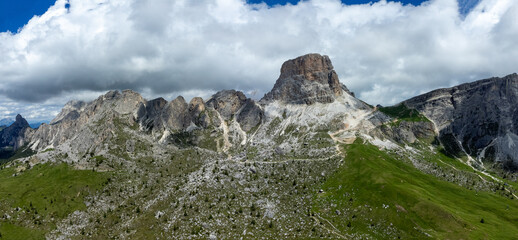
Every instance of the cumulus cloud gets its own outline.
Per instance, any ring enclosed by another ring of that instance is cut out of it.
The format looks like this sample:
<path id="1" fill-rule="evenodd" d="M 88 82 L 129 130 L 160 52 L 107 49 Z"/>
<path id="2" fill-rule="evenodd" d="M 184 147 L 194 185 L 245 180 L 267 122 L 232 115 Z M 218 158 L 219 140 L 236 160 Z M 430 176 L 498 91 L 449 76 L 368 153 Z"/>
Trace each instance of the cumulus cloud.
<path id="1" fill-rule="evenodd" d="M 283 61 L 311 52 L 329 55 L 341 80 L 363 100 L 373 104 L 389 105 L 432 89 L 493 76 L 503 76 L 517 71 L 518 2 L 511 0 L 483 0 L 467 15 L 461 14 L 456 0 L 432 0 L 416 6 L 384 1 L 360 5 L 344 5 L 338 0 L 310 0 L 291 5 L 269 7 L 265 4 L 248 4 L 243 0 L 58 0 L 44 15 L 34 18 L 18 33 L 0 33 L 0 95 L 5 99 L 51 105 L 63 105 L 63 100 L 82 96 L 86 99 L 92 99 L 91 95 L 114 89 L 131 89 L 142 92 L 148 97 L 166 96 L 169 100 L 180 94 L 189 97 L 199 94 L 205 97 L 218 90 L 232 88 L 255 94 L 259 98 L 273 87 Z"/>

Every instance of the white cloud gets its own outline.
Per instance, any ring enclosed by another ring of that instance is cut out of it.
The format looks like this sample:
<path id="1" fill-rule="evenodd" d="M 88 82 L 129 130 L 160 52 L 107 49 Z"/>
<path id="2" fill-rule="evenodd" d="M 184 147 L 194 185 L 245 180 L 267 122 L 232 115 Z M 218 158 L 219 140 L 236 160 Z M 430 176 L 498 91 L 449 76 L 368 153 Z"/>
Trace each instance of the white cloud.
<path id="1" fill-rule="evenodd" d="M 180 94 L 188 99 L 197 94 L 208 96 L 213 91 L 232 88 L 255 93 L 258 99 L 273 86 L 283 61 L 312 51 L 329 55 L 341 80 L 362 99 L 372 104 L 392 104 L 428 90 L 492 76 L 502 76 L 517 71 L 518 2 L 511 0 L 484 0 L 465 17 L 460 15 L 456 0 L 432 0 L 419 6 L 382 1 L 371 4 L 345 6 L 338 0 L 311 0 L 292 5 L 269 7 L 264 4 L 249 5 L 243 0 L 137 0 L 70 0 L 70 12 L 65 9 L 66 0 L 59 0 L 43 16 L 33 18 L 18 34 L 0 33 L 0 93 L 4 98 L 53 105 L 63 105 L 65 99 L 78 98 L 93 99 L 95 95 L 111 89 L 132 89 L 143 92 L 146 97 L 164 96 L 168 101 Z M 7 99 L 0 104 L 7 106 Z"/>

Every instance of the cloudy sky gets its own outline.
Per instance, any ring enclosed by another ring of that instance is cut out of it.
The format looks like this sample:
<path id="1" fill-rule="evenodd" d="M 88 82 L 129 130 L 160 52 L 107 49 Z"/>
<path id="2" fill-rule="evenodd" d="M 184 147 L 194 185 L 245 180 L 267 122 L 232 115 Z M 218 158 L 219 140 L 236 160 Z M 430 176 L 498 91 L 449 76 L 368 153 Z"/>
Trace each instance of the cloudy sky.
<path id="1" fill-rule="evenodd" d="M 393 2 L 384 0 L 361 4 L 350 4 L 364 1 L 316 0 L 297 1 L 289 0 L 293 4 L 257 3 L 262 1 L 223 0 L 57 0 L 51 7 L 31 19 L 17 30 L 2 29 L 0 35 L 0 119 L 20 113 L 32 121 L 52 119 L 66 102 L 72 99 L 91 100 L 110 89 L 134 89 L 148 98 L 161 96 L 170 100 L 181 94 L 188 99 L 195 96 L 208 97 L 220 89 L 239 89 L 256 100 L 271 89 L 278 76 L 281 64 L 286 60 L 308 53 L 321 53 L 330 57 L 341 80 L 361 99 L 371 104 L 389 105 L 430 90 L 494 76 L 503 76 L 518 71 L 518 0 L 442 0 Z"/>

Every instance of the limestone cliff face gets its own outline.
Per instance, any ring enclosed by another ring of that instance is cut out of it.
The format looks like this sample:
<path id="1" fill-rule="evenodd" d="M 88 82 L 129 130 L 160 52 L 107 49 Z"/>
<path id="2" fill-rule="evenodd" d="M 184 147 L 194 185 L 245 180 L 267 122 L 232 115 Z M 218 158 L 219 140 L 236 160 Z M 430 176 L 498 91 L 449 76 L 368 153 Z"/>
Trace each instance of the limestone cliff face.
<path id="1" fill-rule="evenodd" d="M 230 120 L 234 115 L 245 103 L 247 99 L 245 95 L 242 92 L 234 90 L 224 90 L 218 92 L 211 97 L 207 102 L 207 106 L 213 108 L 218 111 L 221 116 L 224 120 Z"/>
<path id="2" fill-rule="evenodd" d="M 83 111 L 87 104 L 86 102 L 73 100 L 71 101 L 70 101 L 66 104 L 65 105 L 62 110 L 50 123 L 50 124 L 54 124 L 65 119 L 76 119 L 79 117 L 79 113 Z"/>
<path id="3" fill-rule="evenodd" d="M 285 103 L 296 104 L 332 103 L 336 97 L 341 96 L 344 91 L 351 94 L 344 85 L 340 83 L 338 77 L 328 56 L 316 54 L 308 54 L 291 60 L 286 61 L 282 66 L 280 75 L 271 91 L 264 96 L 261 102 L 266 103 L 274 101 L 280 101 Z"/>
<path id="4" fill-rule="evenodd" d="M 136 112 L 135 117 L 138 121 L 142 129 L 148 131 L 154 128 L 159 128 L 163 127 L 160 116 L 164 108 L 167 104 L 166 100 L 162 98 L 157 98 L 140 104 L 139 108 Z"/>
<path id="5" fill-rule="evenodd" d="M 386 124 L 382 125 L 374 131 L 369 134 L 374 135 L 372 136 L 386 137 L 393 140 L 398 143 L 402 144 L 415 143 L 419 139 L 433 139 L 436 135 L 434 131 L 434 125 L 430 122 L 420 122 L 402 121 L 395 125 L 390 124 Z"/>
<path id="6" fill-rule="evenodd" d="M 210 118 L 208 114 L 207 115 L 207 111 L 205 103 L 202 98 L 198 97 L 195 97 L 190 101 L 189 106 L 189 111 L 192 122 L 197 126 L 202 126 L 200 127 L 206 128 L 209 126 L 210 122 Z"/>
<path id="7" fill-rule="evenodd" d="M 403 102 L 407 106 L 416 109 L 435 122 L 444 145 L 454 154 L 461 154 L 465 151 L 469 155 L 482 159 L 487 158 L 503 163 L 505 167 L 518 170 L 518 148 L 514 145 L 518 143 L 518 74 L 513 74 L 502 78 L 492 78 L 465 84 L 450 88 L 440 89 L 418 96 Z"/>
<path id="8" fill-rule="evenodd" d="M 236 120 L 244 131 L 249 131 L 254 127 L 261 123 L 264 113 L 260 106 L 256 104 L 254 100 L 247 98 L 242 92 L 233 90 L 223 90 L 213 95 L 207 102 L 207 106 L 216 110 L 224 121 L 228 121 L 236 118 Z"/>
<path id="9" fill-rule="evenodd" d="M 240 110 L 237 117 L 237 121 L 241 126 L 241 128 L 245 131 L 249 131 L 260 124 L 264 118 L 264 112 L 262 108 L 251 99 L 247 99 L 244 104 L 242 108 Z"/>
<path id="10" fill-rule="evenodd" d="M 130 117 L 145 100 L 140 94 L 130 90 L 125 90 L 121 92 L 117 91 L 110 91 L 89 103 L 73 102 L 69 103 L 55 119 L 51 121 L 51 124 L 43 124 L 38 128 L 30 139 L 30 147 L 37 150 L 49 147 L 55 147 L 69 140 L 80 138 L 81 140 L 73 141 L 73 145 L 80 149 L 92 147 L 94 145 L 100 145 L 104 140 L 110 136 L 109 132 L 113 129 L 113 124 L 108 122 L 116 116 L 127 116 L 128 119 L 133 119 Z M 105 128 L 94 128 L 101 131 L 96 133 L 88 126 L 103 124 L 101 125 Z"/>
<path id="11" fill-rule="evenodd" d="M 175 131 L 187 129 L 191 123 L 191 118 L 189 110 L 189 106 L 183 97 L 181 95 L 166 105 L 165 109 L 164 109 L 161 117 L 164 122 L 167 128 Z"/>
<path id="12" fill-rule="evenodd" d="M 254 127 L 260 123 L 263 115 L 261 108 L 252 100 L 246 97 L 242 92 L 233 90 L 224 90 L 215 94 L 205 103 L 202 98 L 197 97 L 193 98 L 188 104 L 182 96 L 180 96 L 170 102 L 162 98 L 142 102 L 138 107 L 134 115 L 135 120 L 139 123 L 141 130 L 152 132 L 155 136 L 162 135 L 164 131 L 175 132 L 187 131 L 191 128 L 207 128 L 212 125 L 219 127 L 222 121 L 229 121 L 235 118 L 243 130 L 247 131 Z M 221 115 L 221 120 L 217 115 Z"/>

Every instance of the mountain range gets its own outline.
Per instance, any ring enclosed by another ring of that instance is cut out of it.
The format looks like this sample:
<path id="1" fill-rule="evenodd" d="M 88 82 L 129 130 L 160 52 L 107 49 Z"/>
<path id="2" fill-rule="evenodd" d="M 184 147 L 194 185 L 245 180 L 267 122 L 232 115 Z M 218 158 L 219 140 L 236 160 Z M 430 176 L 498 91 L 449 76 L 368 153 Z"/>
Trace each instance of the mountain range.
<path id="1" fill-rule="evenodd" d="M 0 130 L 9 126 L 15 122 L 15 120 L 9 118 L 5 118 L 0 120 Z M 34 122 L 29 122 L 30 127 L 35 129 L 39 127 L 40 125 L 44 123 L 48 123 L 49 122 L 41 121 L 38 121 Z"/>
<path id="2" fill-rule="evenodd" d="M 3 118 L 5 119 L 1 119 L 0 122 L 0 126 L 2 126 L 6 127 L 12 124 L 13 122 L 14 124 L 14 120 L 9 118 Z"/>
<path id="3" fill-rule="evenodd" d="M 516 200 L 518 157 L 516 150 L 518 111 L 518 74 L 512 74 L 502 78 L 492 78 L 426 93 L 389 107 L 372 106 L 360 100 L 340 81 L 328 56 L 309 54 L 284 62 L 274 87 L 260 101 L 254 101 L 238 90 L 222 90 L 208 99 L 194 98 L 189 102 L 180 96 L 170 101 L 160 98 L 148 100 L 132 90 L 111 91 L 90 102 L 74 101 L 67 103 L 58 116 L 49 123 L 33 130 L 19 114 L 14 123 L 0 132 L 0 147 L 12 153 L 0 173 L 1 214 L 0 234 L 23 240 L 22 230 L 32 236 L 54 239 L 85 238 L 188 238 L 233 239 L 237 238 L 294 239 L 304 238 L 387 239 L 402 238 L 481 239 L 512 239 L 518 235 L 518 205 Z M 53 183 L 50 187 L 40 183 Z"/>

